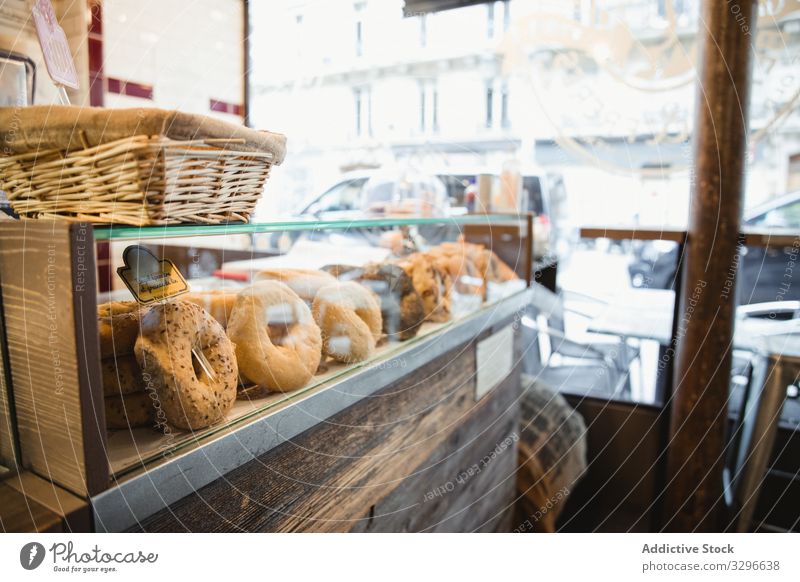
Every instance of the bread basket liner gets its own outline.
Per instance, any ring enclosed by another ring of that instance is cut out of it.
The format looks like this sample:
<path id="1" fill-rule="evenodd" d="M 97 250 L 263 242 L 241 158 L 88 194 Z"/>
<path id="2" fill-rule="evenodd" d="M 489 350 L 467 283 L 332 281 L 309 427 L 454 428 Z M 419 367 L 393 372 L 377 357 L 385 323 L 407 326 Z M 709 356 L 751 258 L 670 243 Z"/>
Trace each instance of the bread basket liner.
<path id="1" fill-rule="evenodd" d="M 139 135 L 155 136 L 159 135 L 177 141 L 191 141 L 214 140 L 214 147 L 226 148 L 224 141 L 230 141 L 230 148 L 242 152 L 272 153 L 271 163 L 280 164 L 285 157 L 286 137 L 282 134 L 256 130 L 203 115 L 151 108 L 110 109 L 91 107 L 41 105 L 28 107 L 0 107 L 0 134 L 2 154 L 7 156 L 54 149 L 71 151 L 99 145 Z"/>

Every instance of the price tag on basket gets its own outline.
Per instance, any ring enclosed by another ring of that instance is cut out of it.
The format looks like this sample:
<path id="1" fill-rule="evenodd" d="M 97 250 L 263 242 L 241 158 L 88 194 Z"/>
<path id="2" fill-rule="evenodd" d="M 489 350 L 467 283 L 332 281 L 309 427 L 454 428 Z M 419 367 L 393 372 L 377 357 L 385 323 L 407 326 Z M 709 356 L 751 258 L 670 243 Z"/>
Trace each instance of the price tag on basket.
<path id="1" fill-rule="evenodd" d="M 79 81 L 65 32 L 59 24 L 50 0 L 36 0 L 33 5 L 32 13 L 39 41 L 49 75 L 59 89 L 59 97 L 65 104 L 69 103 L 64 86 L 74 89 L 79 89 Z"/>
<path id="2" fill-rule="evenodd" d="M 148 304 L 168 299 L 184 293 L 189 290 L 188 284 L 173 262 L 167 259 L 160 259 L 144 247 L 137 245 L 131 245 L 124 250 L 122 258 L 125 265 L 117 269 L 118 274 L 138 302 L 142 304 Z"/>

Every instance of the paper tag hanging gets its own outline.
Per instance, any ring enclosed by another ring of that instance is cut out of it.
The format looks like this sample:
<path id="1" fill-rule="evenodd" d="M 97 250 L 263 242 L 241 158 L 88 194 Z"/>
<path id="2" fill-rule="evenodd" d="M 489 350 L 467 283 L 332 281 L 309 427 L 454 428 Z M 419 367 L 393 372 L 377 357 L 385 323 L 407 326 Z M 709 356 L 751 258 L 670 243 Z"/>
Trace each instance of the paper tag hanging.
<path id="1" fill-rule="evenodd" d="M 117 272 L 138 302 L 142 304 L 146 304 L 165 300 L 187 292 L 189 288 L 187 282 L 174 264 L 169 259 L 159 259 L 150 251 L 144 247 L 137 245 L 131 245 L 125 249 L 122 256 L 124 265 L 118 268 Z"/>
<path id="2" fill-rule="evenodd" d="M 78 89 L 79 87 L 78 77 L 65 33 L 58 22 L 50 0 L 35 0 L 32 11 L 35 26 L 47 69 L 52 80 L 57 85 Z"/>

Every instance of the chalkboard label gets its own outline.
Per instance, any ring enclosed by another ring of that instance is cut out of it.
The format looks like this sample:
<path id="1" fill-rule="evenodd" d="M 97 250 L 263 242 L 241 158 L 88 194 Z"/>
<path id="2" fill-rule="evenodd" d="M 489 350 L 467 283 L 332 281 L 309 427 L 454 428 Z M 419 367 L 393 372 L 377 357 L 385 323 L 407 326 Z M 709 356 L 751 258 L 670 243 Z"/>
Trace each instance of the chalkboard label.
<path id="1" fill-rule="evenodd" d="M 130 245 L 123 253 L 123 259 L 124 265 L 117 269 L 118 274 L 139 303 L 146 304 L 165 300 L 189 291 L 187 282 L 179 271 L 169 259 L 158 259 L 150 250 L 138 245 Z"/>

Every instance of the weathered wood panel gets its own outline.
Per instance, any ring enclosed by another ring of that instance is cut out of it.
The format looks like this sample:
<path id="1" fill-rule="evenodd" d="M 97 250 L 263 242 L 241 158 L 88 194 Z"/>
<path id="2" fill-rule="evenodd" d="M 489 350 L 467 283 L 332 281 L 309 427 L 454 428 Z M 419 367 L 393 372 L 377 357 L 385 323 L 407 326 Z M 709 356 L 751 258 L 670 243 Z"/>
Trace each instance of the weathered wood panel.
<path id="1" fill-rule="evenodd" d="M 37 502 L 30 499 L 4 482 L 0 482 L 0 527 L 4 533 L 45 532 L 59 532 L 63 531 L 61 516 Z"/>
<path id="2" fill-rule="evenodd" d="M 455 430 L 435 453 L 424 462 L 413 475 L 406 479 L 385 498 L 370 508 L 368 513 L 355 523 L 352 532 L 478 532 L 509 531 L 516 492 L 517 458 L 519 411 L 516 405 L 519 395 L 519 376 L 513 373 L 480 410 L 476 411 Z"/>
<path id="3" fill-rule="evenodd" d="M 96 307 L 91 229 L 58 221 L 10 221 L 0 225 L 0 269 L 10 368 L 20 444 L 22 465 L 82 496 L 99 491 L 109 483 L 103 445 L 104 414 L 99 389 L 99 362 L 92 354 L 97 354 Z M 76 326 L 76 305 L 80 318 L 87 318 Z"/>
<path id="4" fill-rule="evenodd" d="M 406 498 L 401 487 L 415 496 L 438 481 L 438 475 L 428 469 L 441 464 L 442 475 L 454 480 L 453 470 L 478 461 L 510 432 L 516 420 L 516 399 L 519 389 L 519 372 L 516 368 L 507 381 L 475 403 L 475 345 L 471 342 L 418 370 L 411 371 L 405 379 L 375 394 L 245 465 L 146 520 L 137 530 L 152 531 L 344 531 L 375 526 L 379 506 L 389 511 Z M 509 471 L 516 460 L 515 449 L 498 454 L 499 463 L 466 483 L 464 489 L 450 498 L 452 513 L 444 506 L 427 511 L 413 510 L 408 514 L 406 527 L 416 530 L 433 525 L 441 529 L 496 527 L 510 499 L 500 499 L 510 492 L 513 497 L 516 476 Z M 469 499 L 480 500 L 479 491 L 488 493 L 497 509 L 480 504 L 482 515 L 469 516 Z M 461 507 L 455 501 L 465 495 Z"/>
<path id="5" fill-rule="evenodd" d="M 5 532 L 35 532 L 39 531 L 58 532 L 91 532 L 91 516 L 88 501 L 81 499 L 56 485 L 26 471 L 7 478 L 0 483 L 0 523 Z"/>
<path id="6" fill-rule="evenodd" d="M 7 355 L 7 344 L 2 320 L 0 323 L 0 466 L 15 471 L 17 467 L 17 458 L 14 429 L 13 413 L 11 403 L 10 384 L 7 380 L 8 369 L 5 362 Z M 2 301 L 0 297 L 0 317 L 2 317 Z M 0 278 L 0 287 L 3 282 Z"/>

